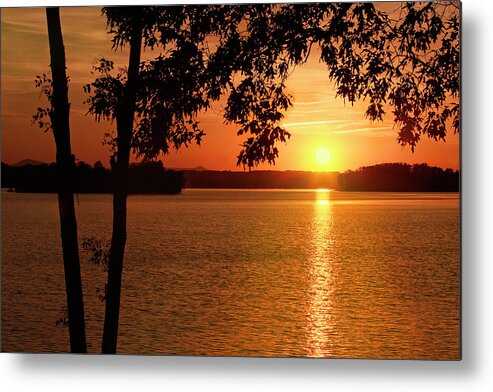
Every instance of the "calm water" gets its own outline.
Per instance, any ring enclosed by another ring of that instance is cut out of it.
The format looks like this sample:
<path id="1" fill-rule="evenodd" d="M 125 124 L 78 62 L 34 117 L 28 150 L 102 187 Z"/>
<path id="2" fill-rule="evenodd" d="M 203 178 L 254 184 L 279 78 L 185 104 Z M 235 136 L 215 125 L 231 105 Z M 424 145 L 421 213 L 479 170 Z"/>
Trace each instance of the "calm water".
<path id="1" fill-rule="evenodd" d="M 124 353 L 203 355 L 230 355 L 457 359 L 459 355 L 460 277 L 459 244 L 459 203 L 457 194 L 410 194 L 283 191 L 186 190 L 178 196 L 130 196 L 128 204 L 128 238 L 124 274 L 118 352 Z M 56 195 L 2 193 L 2 351 L 56 352 L 69 350 L 67 328 L 55 325 L 65 301 Z M 104 284 L 104 273 L 83 254 L 82 259 L 89 351 L 99 352 L 104 308 L 95 291 Z M 109 239 L 111 226 L 111 199 L 109 195 L 80 195 L 77 209 L 80 238 L 92 236 Z"/>

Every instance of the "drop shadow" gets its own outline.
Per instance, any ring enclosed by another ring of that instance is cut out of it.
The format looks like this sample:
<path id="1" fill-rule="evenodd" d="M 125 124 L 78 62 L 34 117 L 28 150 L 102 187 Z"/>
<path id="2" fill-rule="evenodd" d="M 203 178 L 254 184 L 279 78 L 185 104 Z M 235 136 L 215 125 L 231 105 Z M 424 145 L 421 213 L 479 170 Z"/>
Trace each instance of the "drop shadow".
<path id="1" fill-rule="evenodd" d="M 463 18 L 462 29 L 462 59 L 461 108 L 462 112 L 461 133 L 461 274 L 462 287 L 461 294 L 462 354 L 464 366 L 472 371 L 477 368 L 480 345 L 479 337 L 480 333 L 477 321 L 479 313 L 480 293 L 477 283 L 479 279 L 480 245 L 479 223 L 481 216 L 481 208 L 480 197 L 482 193 L 481 188 L 483 170 L 481 157 L 478 153 L 481 149 L 482 142 L 480 132 L 481 127 L 478 121 L 480 106 L 477 100 L 477 93 L 481 88 L 481 78 L 478 65 L 481 51 L 478 27 L 481 23 L 471 17 Z"/>
<path id="2" fill-rule="evenodd" d="M 387 380 L 398 379 L 403 376 L 414 375 L 431 379 L 439 377 L 459 378 L 467 373 L 471 373 L 471 366 L 464 361 L 412 361 L 358 360 L 336 359 L 268 358 L 190 357 L 166 357 L 144 356 L 114 356 L 55 354 L 11 354 L 15 356 L 13 363 L 18 373 L 31 376 L 48 373 L 78 376 L 82 370 L 88 375 L 116 376 L 130 373 L 137 375 L 181 376 L 185 377 L 191 374 L 195 376 L 211 376 L 224 377 L 225 375 L 243 378 L 248 377 L 264 378 L 273 377 L 287 377 L 338 378 L 357 374 L 371 379 L 383 377 Z"/>

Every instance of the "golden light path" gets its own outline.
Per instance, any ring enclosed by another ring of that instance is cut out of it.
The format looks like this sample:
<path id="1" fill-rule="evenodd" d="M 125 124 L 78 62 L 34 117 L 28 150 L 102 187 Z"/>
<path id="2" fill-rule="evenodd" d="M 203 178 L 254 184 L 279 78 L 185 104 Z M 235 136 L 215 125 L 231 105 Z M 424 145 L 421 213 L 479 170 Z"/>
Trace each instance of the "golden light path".
<path id="1" fill-rule="evenodd" d="M 330 356 L 331 352 L 330 336 L 334 334 L 335 321 L 331 313 L 332 291 L 333 284 L 331 260 L 331 255 L 334 242 L 332 236 L 333 226 L 332 211 L 332 207 L 330 199 L 331 191 L 324 189 L 320 189 L 316 191 L 316 196 L 314 205 L 312 247 L 313 247 L 312 254 L 310 261 L 309 277 L 310 281 L 309 290 L 309 303 L 307 333 L 307 340 L 308 356 L 315 357 L 323 357 Z"/>

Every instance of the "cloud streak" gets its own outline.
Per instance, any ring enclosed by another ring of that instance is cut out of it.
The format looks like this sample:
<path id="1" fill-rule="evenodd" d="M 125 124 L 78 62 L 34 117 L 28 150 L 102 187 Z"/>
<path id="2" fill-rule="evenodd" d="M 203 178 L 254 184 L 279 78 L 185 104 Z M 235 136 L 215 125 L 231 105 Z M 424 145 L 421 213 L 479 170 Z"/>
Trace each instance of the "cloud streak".
<path id="1" fill-rule="evenodd" d="M 312 121 L 294 122 L 281 124 L 285 127 L 310 127 L 318 125 L 331 124 L 338 124 L 342 123 L 351 122 L 351 120 L 322 120 L 318 121 Z"/>

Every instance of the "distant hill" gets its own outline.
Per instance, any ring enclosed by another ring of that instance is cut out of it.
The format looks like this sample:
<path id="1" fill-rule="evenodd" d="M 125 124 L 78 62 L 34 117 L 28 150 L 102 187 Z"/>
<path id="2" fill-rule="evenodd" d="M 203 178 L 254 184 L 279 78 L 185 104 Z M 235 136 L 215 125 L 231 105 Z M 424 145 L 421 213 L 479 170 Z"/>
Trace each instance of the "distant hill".
<path id="1" fill-rule="evenodd" d="M 170 170 L 181 171 L 207 171 L 208 169 L 202 166 L 196 166 L 198 167 L 188 168 L 169 168 Z"/>
<path id="2" fill-rule="evenodd" d="M 29 159 L 25 159 L 9 166 L 18 167 L 29 165 L 36 166 L 43 165 L 47 164 L 45 162 Z"/>
<path id="3" fill-rule="evenodd" d="M 248 172 L 242 171 L 184 170 L 185 188 L 207 188 L 240 189 L 309 189 L 326 188 L 333 189 L 337 187 L 339 172 L 318 172 L 296 171 L 254 171 Z"/>

